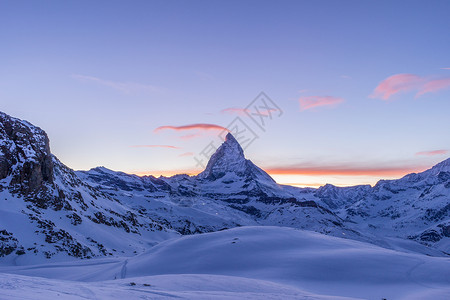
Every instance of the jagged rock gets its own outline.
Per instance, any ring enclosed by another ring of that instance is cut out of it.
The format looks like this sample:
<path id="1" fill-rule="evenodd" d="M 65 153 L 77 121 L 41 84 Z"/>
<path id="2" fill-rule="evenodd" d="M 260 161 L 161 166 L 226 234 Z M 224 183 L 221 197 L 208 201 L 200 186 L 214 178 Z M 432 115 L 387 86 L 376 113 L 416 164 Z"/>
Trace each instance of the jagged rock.
<path id="1" fill-rule="evenodd" d="M 28 122 L 17 119 L 0 112 L 0 149 L 1 153 L 0 164 L 0 180 L 5 178 L 11 176 L 9 187 L 14 191 L 25 195 L 38 192 L 45 183 L 53 183 L 53 170 L 52 157 L 50 151 L 49 140 L 45 132 L 41 129 L 32 125 Z"/>

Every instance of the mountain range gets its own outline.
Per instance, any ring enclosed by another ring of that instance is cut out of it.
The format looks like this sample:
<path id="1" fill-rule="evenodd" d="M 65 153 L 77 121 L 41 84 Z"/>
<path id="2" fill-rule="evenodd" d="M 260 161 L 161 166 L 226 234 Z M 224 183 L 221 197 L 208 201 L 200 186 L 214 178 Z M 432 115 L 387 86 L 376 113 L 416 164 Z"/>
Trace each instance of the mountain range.
<path id="1" fill-rule="evenodd" d="M 410 174 L 398 180 L 381 180 L 374 186 L 337 187 L 328 184 L 319 188 L 301 188 L 277 184 L 266 172 L 245 158 L 243 149 L 231 134 L 211 157 L 204 171 L 196 176 L 180 175 L 169 177 L 138 176 L 99 167 L 86 171 L 73 171 L 51 154 L 48 135 L 41 129 L 25 121 L 0 113 L 0 261 L 1 265 L 25 265 L 48 261 L 62 261 L 104 257 L 127 257 L 143 253 L 163 241 L 181 236 L 220 231 L 243 226 L 278 226 L 309 230 L 322 234 L 374 244 L 385 248 L 434 256 L 445 256 L 450 254 L 450 158 L 424 172 Z"/>

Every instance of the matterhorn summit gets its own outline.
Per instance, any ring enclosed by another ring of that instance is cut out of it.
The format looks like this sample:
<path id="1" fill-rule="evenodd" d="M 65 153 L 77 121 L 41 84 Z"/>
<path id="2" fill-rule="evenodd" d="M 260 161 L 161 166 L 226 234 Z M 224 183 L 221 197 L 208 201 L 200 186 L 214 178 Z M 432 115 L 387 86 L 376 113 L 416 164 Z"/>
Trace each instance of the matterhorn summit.
<path id="1" fill-rule="evenodd" d="M 215 180 L 223 177 L 229 173 L 233 173 L 239 177 L 244 178 L 260 179 L 265 181 L 274 182 L 274 180 L 265 172 L 254 164 L 249 160 L 245 158 L 243 149 L 231 133 L 228 133 L 224 142 L 211 157 L 204 171 L 199 174 L 196 178 L 202 179 Z"/>

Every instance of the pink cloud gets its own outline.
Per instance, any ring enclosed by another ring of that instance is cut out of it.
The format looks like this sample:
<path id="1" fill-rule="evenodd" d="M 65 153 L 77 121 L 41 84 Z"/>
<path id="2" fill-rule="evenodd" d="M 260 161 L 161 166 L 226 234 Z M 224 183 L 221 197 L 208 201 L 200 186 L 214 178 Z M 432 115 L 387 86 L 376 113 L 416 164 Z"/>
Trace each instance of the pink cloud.
<path id="1" fill-rule="evenodd" d="M 431 80 L 427 82 L 421 87 L 419 91 L 416 95 L 416 97 L 418 97 L 426 93 L 433 92 L 437 92 L 437 91 L 445 89 L 450 88 L 450 78 L 442 78 L 444 79 L 439 79 Z"/>
<path id="2" fill-rule="evenodd" d="M 447 150 L 435 150 L 431 151 L 427 151 L 417 152 L 416 155 L 433 156 L 437 155 L 441 155 L 449 153 L 449 151 Z"/>
<path id="3" fill-rule="evenodd" d="M 329 106 L 334 106 L 345 101 L 344 100 L 343 98 L 334 97 L 330 96 L 308 96 L 306 97 L 300 97 L 299 100 L 300 104 L 300 108 L 302 111 L 305 110 L 311 109 L 316 107 Z"/>
<path id="4" fill-rule="evenodd" d="M 247 115 L 245 114 L 250 112 L 249 111 L 248 109 L 240 108 L 228 108 L 221 110 L 221 113 L 232 114 L 234 114 L 242 116 Z"/>
<path id="5" fill-rule="evenodd" d="M 276 112 L 280 110 L 276 109 L 270 108 L 272 109 L 258 110 L 260 111 L 251 112 L 257 115 L 260 115 L 271 116 L 271 114 Z"/>
<path id="6" fill-rule="evenodd" d="M 183 140 L 189 140 L 199 137 L 203 136 L 202 134 L 196 133 L 195 134 L 191 134 L 180 136 L 179 138 Z"/>
<path id="7" fill-rule="evenodd" d="M 384 100 L 388 100 L 394 95 L 402 92 L 417 91 L 415 97 L 419 97 L 425 94 L 430 92 L 434 92 L 445 89 L 450 88 L 450 78 L 433 79 L 412 74 L 397 74 L 389 77 L 384 80 L 376 87 L 374 91 L 370 96 L 372 98 L 380 98 Z"/>
<path id="8" fill-rule="evenodd" d="M 450 67 L 445 67 L 443 68 L 440 69 L 446 70 L 450 70 Z"/>
<path id="9" fill-rule="evenodd" d="M 136 148 L 163 148 L 178 149 L 182 149 L 179 147 L 168 145 L 133 145 L 129 147 Z"/>
<path id="10" fill-rule="evenodd" d="M 417 166 L 403 166 L 398 167 L 392 166 L 361 166 L 357 165 L 351 166 L 352 165 L 344 166 L 294 166 L 281 166 L 268 168 L 264 168 L 265 171 L 272 175 L 298 175 L 321 176 L 377 176 L 385 177 L 394 176 L 403 176 L 410 173 L 421 172 L 427 169 L 427 167 L 417 165 Z"/>
<path id="11" fill-rule="evenodd" d="M 423 84 L 423 78 L 413 74 L 397 74 L 389 77 L 384 80 L 376 87 L 374 91 L 370 96 L 372 98 L 380 98 L 384 100 L 388 100 L 392 96 L 400 92 L 404 92 L 414 90 L 420 88 Z"/>
<path id="12" fill-rule="evenodd" d="M 195 154 L 192 152 L 187 152 L 183 153 L 179 155 L 181 157 L 188 156 L 192 156 Z"/>
<path id="13" fill-rule="evenodd" d="M 213 124 L 209 124 L 199 123 L 197 124 L 193 124 L 178 126 L 161 126 L 155 129 L 154 131 L 155 133 L 164 130 L 165 130 L 185 131 L 190 130 L 215 130 L 224 131 L 222 130 L 230 131 L 224 127 L 217 125 Z"/>

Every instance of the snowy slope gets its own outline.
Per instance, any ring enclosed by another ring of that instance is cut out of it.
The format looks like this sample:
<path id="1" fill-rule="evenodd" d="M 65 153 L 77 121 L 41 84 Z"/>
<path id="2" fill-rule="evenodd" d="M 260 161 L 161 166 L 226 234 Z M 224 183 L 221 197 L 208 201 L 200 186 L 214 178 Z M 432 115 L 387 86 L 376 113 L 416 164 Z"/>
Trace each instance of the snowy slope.
<path id="1" fill-rule="evenodd" d="M 0 268 L 0 272 L 5 272 L 33 276 L 43 276 L 48 278 L 93 281 L 105 281 L 116 278 L 127 278 L 117 283 L 132 282 L 147 282 L 154 285 L 149 276 L 168 275 L 168 280 L 178 273 L 178 278 L 192 278 L 190 274 L 224 276 L 229 276 L 232 285 L 241 278 L 260 280 L 298 289 L 308 293 L 368 299 L 448 299 L 450 295 L 450 258 L 442 257 L 432 257 L 419 254 L 405 253 L 389 250 L 369 244 L 291 228 L 263 226 L 264 227 L 244 227 L 211 233 L 187 236 L 162 242 L 144 254 L 131 258 L 99 259 L 76 264 L 48 264 L 40 266 L 6 267 Z M 206 280 L 205 287 L 211 283 Z"/>
<path id="2" fill-rule="evenodd" d="M 269 299 L 289 300 L 293 299 L 324 300 L 329 299 L 344 300 L 353 298 L 319 295 L 305 292 L 296 288 L 265 281 L 238 277 L 199 274 L 185 275 L 172 275 L 150 276 L 135 278 L 131 280 L 119 280 L 90 283 L 55 280 L 0 273 L 0 294 L 4 300 L 14 299 L 31 300 L 45 300 L 53 298 L 74 299 L 175 299 L 218 299 L 223 300 L 246 299 L 250 300 Z"/>

